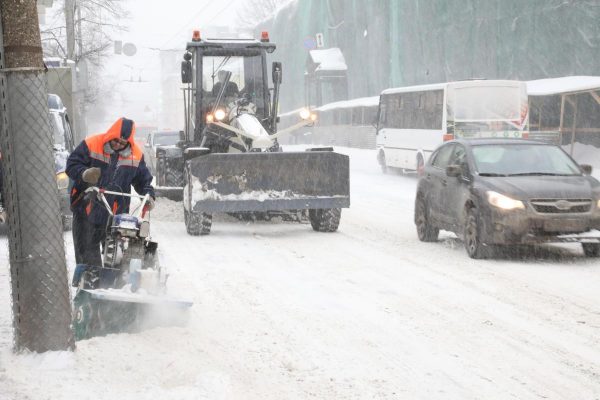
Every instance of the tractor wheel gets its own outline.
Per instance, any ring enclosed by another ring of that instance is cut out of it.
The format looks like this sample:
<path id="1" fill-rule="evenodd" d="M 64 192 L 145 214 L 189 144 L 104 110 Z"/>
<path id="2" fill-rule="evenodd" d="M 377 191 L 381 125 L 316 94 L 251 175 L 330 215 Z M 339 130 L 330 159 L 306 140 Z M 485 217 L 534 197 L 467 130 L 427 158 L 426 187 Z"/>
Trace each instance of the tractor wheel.
<path id="1" fill-rule="evenodd" d="M 197 212 L 190 211 L 184 210 L 184 216 L 187 233 L 193 236 L 208 235 L 210 232 L 212 224 L 212 214 Z"/>
<path id="2" fill-rule="evenodd" d="M 333 232 L 337 231 L 340 222 L 341 216 L 341 208 L 333 208 L 331 209 L 313 209 L 309 210 L 309 219 L 313 230 L 321 232 Z"/>
<path id="3" fill-rule="evenodd" d="M 165 173 L 166 163 L 164 158 L 163 157 L 159 157 L 156 162 L 156 174 L 155 172 L 157 186 L 165 186 Z"/>
<path id="4" fill-rule="evenodd" d="M 387 165 L 386 166 L 385 153 L 382 151 L 381 150 L 378 154 L 377 159 L 380 165 L 382 172 L 382 173 L 387 174 L 389 171 Z"/>
<path id="5" fill-rule="evenodd" d="M 170 187 L 180 187 L 184 186 L 184 179 L 182 171 L 174 170 L 167 170 L 165 177 L 165 186 Z M 183 194 L 180 192 L 167 192 L 167 198 L 174 201 L 179 201 L 183 200 Z"/>

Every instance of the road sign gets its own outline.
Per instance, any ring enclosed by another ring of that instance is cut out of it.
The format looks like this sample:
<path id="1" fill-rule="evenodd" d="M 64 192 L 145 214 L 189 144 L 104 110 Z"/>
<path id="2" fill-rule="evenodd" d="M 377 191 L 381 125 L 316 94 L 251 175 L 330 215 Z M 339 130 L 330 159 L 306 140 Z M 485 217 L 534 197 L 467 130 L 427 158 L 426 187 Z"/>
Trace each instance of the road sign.
<path id="1" fill-rule="evenodd" d="M 323 48 L 324 46 L 324 37 L 323 33 L 317 33 L 316 36 L 316 44 L 317 48 Z"/>

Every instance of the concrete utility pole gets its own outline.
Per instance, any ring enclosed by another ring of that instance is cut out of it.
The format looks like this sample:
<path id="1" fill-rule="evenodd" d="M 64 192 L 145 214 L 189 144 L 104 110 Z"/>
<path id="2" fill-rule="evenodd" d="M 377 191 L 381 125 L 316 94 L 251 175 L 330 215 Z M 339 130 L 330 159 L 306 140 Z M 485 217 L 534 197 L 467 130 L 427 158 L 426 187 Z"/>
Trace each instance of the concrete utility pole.
<path id="1" fill-rule="evenodd" d="M 75 27 L 74 18 L 75 0 L 65 0 L 64 3 L 65 21 L 66 25 L 67 47 L 67 59 L 74 60 L 75 52 Z"/>
<path id="2" fill-rule="evenodd" d="M 0 44 L 0 145 L 4 180 L 2 196 L 8 217 L 8 231 L 14 336 L 15 349 L 39 352 L 74 349 L 74 342 L 71 327 L 71 309 L 53 153 L 53 143 L 48 112 L 46 83 L 36 5 L 36 0 L 0 0 L 0 27 L 3 35 Z"/>

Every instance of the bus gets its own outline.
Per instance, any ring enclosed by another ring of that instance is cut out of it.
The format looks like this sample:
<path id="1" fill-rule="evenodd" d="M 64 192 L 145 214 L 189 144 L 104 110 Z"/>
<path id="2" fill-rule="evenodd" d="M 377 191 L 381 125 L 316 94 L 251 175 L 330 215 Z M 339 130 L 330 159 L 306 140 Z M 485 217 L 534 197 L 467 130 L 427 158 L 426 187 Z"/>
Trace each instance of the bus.
<path id="1" fill-rule="evenodd" d="M 317 114 L 318 118 L 313 125 L 301 128 L 279 139 L 281 144 L 302 144 L 325 145 L 370 149 L 375 149 L 375 129 L 379 104 L 379 96 L 374 96 L 325 104 L 312 110 Z M 285 128 L 297 124 L 299 109 L 280 115 L 280 128 Z"/>
<path id="2" fill-rule="evenodd" d="M 473 80 L 388 89 L 383 91 L 380 96 L 376 136 L 377 159 L 384 173 L 393 167 L 405 171 L 415 171 L 420 175 L 430 155 L 442 142 L 458 138 L 522 138 L 528 135 L 528 100 L 525 82 L 502 80 Z"/>

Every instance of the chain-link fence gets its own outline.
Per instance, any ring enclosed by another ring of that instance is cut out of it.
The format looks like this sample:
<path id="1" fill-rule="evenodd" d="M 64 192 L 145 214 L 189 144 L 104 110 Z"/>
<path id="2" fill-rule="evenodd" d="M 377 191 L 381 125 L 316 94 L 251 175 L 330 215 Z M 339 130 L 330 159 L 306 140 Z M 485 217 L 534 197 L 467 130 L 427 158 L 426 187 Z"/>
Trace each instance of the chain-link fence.
<path id="1" fill-rule="evenodd" d="M 2 197 L 7 214 L 15 348 L 19 350 L 26 349 L 37 352 L 72 349 L 74 344 L 71 328 L 71 312 L 60 210 L 59 206 L 51 130 L 48 112 L 46 83 L 44 71 L 38 68 L 20 67 L 11 67 L 5 58 L 9 43 L 0 43 L 0 149 L 2 153 L 3 184 Z M 28 46 L 11 44 L 12 48 L 22 51 Z M 7 29 L 5 24 L 4 37 L 15 25 Z"/>

